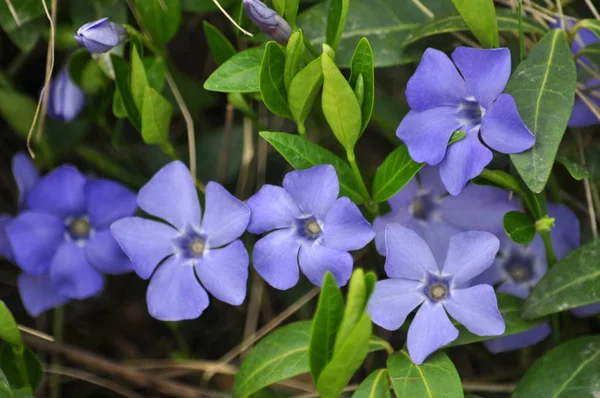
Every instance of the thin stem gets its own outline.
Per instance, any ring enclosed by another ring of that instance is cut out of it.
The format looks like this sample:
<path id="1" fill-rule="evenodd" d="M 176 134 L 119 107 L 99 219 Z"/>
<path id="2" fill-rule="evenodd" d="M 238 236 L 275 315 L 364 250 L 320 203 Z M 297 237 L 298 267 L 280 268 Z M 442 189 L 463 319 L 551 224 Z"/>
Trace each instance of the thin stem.
<path id="1" fill-rule="evenodd" d="M 583 179 L 586 200 L 592 233 L 593 238 L 596 239 L 598 238 L 598 231 L 596 221 L 595 210 L 593 202 L 591 186 L 590 185 L 589 176 Z M 585 156 L 583 140 L 579 131 L 575 131 L 574 135 L 577 145 L 581 164 L 584 168 L 586 164 Z"/>
<path id="2" fill-rule="evenodd" d="M 519 38 L 520 60 L 521 62 L 524 58 L 524 39 L 523 22 L 522 1 L 524 0 L 518 0 L 518 22 Z"/>
<path id="3" fill-rule="evenodd" d="M 192 358 L 189 347 L 187 344 L 179 326 L 179 322 L 165 322 L 171 331 L 176 342 L 179 350 L 182 355 L 187 359 Z"/>
<path id="4" fill-rule="evenodd" d="M 19 17 L 11 1 L 12 0 L 5 0 L 5 2 L 14 20 L 18 27 L 21 27 L 21 22 Z"/>
<path id="5" fill-rule="evenodd" d="M 354 178 L 362 194 L 364 199 L 366 199 L 369 204 L 371 200 L 369 192 L 364 181 L 359 168 L 356 162 L 355 155 L 353 147 L 352 149 L 347 149 L 347 157 L 351 167 Z"/>
<path id="6" fill-rule="evenodd" d="M 540 235 L 543 241 L 546 253 L 547 264 L 549 269 L 557 263 L 557 259 L 552 243 L 549 231 L 539 231 L 539 235 Z M 554 314 L 550 316 L 551 326 L 553 334 L 554 345 L 557 346 L 561 343 L 560 330 L 560 321 L 559 314 Z"/>
<path id="7" fill-rule="evenodd" d="M 303 40 L 305 46 L 314 57 L 317 58 L 321 55 L 320 54 L 319 52 L 308 39 L 304 37 Z"/>
<path id="8" fill-rule="evenodd" d="M 306 128 L 305 127 L 304 122 L 299 122 L 297 126 L 298 127 L 298 131 L 299 135 L 304 137 L 307 138 Z"/>
<path id="9" fill-rule="evenodd" d="M 53 328 L 54 340 L 58 343 L 62 343 L 64 336 L 64 311 L 63 307 L 58 307 L 54 309 Z M 50 398 L 61 398 L 61 378 L 60 374 L 55 373 L 50 376 Z M 60 355 L 56 353 L 52 355 L 52 367 L 60 367 L 62 363 L 62 359 Z"/>
<path id="10" fill-rule="evenodd" d="M 519 183 L 514 177 L 507 173 L 501 171 L 495 170 L 484 169 L 479 177 L 496 184 L 502 187 L 512 191 L 518 194 L 523 197 L 526 195 Z"/>

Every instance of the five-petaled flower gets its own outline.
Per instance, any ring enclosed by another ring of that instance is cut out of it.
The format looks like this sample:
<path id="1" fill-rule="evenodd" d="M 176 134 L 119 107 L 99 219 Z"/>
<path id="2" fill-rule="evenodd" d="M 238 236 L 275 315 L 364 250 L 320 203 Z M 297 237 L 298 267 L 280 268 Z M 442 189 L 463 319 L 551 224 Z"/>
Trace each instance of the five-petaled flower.
<path id="1" fill-rule="evenodd" d="M 492 264 L 499 248 L 499 241 L 492 233 L 477 231 L 470 231 L 458 233 L 451 238 L 447 255 L 443 266 L 439 268 L 429 247 L 417 233 L 398 224 L 389 224 L 386 229 L 387 256 L 385 270 L 390 279 L 377 282 L 368 306 L 368 311 L 374 323 L 388 330 L 395 330 L 401 327 L 409 313 L 420 306 L 409 328 L 407 343 L 409 353 L 414 363 L 421 364 L 431 353 L 458 338 L 458 331 L 448 318 L 446 311 L 457 321 L 464 325 L 470 332 L 482 336 L 494 336 L 504 334 L 505 324 L 499 312 L 496 297 L 492 286 L 485 284 L 470 286 L 471 279 L 482 273 Z"/>
<path id="2" fill-rule="evenodd" d="M 479 175 L 485 166 L 491 162 L 493 155 L 488 147 L 505 154 L 522 152 L 534 146 L 535 138 L 521 119 L 515 101 L 510 94 L 503 93 L 511 73 L 511 52 L 505 48 L 489 50 L 459 47 L 452 54 L 453 63 L 443 52 L 430 48 L 426 50 L 416 71 L 407 84 L 406 97 L 411 109 L 397 128 L 397 136 L 406 143 L 411 156 L 415 161 L 435 165 L 440 164 L 440 176 L 450 195 L 458 195 L 469 180 Z M 448 146 L 449 141 L 454 132 L 460 130 L 465 131 L 467 136 Z"/>
<path id="3" fill-rule="evenodd" d="M 152 276 L 147 292 L 147 302 L 149 313 L 157 319 L 169 321 L 198 318 L 210 303 L 206 290 L 218 299 L 229 304 L 238 305 L 245 300 L 248 271 L 248 252 L 239 238 L 246 229 L 251 215 L 248 207 L 215 182 L 209 182 L 206 187 L 205 211 L 203 217 L 196 189 L 189 171 L 181 161 L 174 161 L 160 169 L 138 193 L 137 205 L 147 213 L 167 222 L 153 221 L 138 217 L 125 218 L 114 223 L 111 227 L 113 235 L 132 262 L 134 269 L 140 277 L 147 279 Z M 196 274 L 202 285 L 197 283 Z"/>
<path id="4" fill-rule="evenodd" d="M 374 238 L 374 232 L 370 224 L 365 220 L 357 206 L 346 197 L 338 198 L 339 184 L 335 169 L 330 165 L 323 165 L 300 171 L 292 171 L 285 176 L 282 186 L 265 185 L 246 202 L 253 213 L 247 230 L 252 233 L 259 234 L 272 231 L 257 242 L 253 252 L 253 264 L 258 273 L 273 287 L 284 290 L 292 287 L 298 282 L 300 269 L 313 284 L 320 285 L 326 272 L 330 270 L 339 286 L 345 285 L 351 276 L 353 260 L 348 251 L 361 249 Z"/>
<path id="5" fill-rule="evenodd" d="M 127 37 L 127 33 L 121 25 L 109 21 L 109 18 L 105 17 L 96 21 L 89 22 L 80 27 L 74 37 L 79 44 L 85 47 L 91 53 L 104 53 L 109 51 L 123 42 Z"/>

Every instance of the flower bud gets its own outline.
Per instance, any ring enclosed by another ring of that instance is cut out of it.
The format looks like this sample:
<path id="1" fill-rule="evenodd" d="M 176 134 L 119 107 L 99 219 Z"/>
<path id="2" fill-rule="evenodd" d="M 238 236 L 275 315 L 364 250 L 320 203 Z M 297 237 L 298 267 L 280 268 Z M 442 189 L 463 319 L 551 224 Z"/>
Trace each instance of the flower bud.
<path id="1" fill-rule="evenodd" d="M 121 25 L 111 22 L 106 17 L 99 20 L 81 26 L 74 37 L 79 44 L 87 48 L 90 53 L 104 53 L 109 51 L 116 46 L 122 43 L 127 37 L 127 33 Z"/>
<path id="2" fill-rule="evenodd" d="M 78 116 L 85 103 L 85 95 L 81 88 L 74 83 L 71 79 L 68 72 L 68 64 L 61 69 L 59 73 L 52 82 L 50 86 L 48 105 L 48 115 L 53 119 L 65 122 L 69 122 Z"/>
<path id="3" fill-rule="evenodd" d="M 261 31 L 274 40 L 282 45 L 286 45 L 292 33 L 292 30 L 289 24 L 275 11 L 271 9 L 259 0 L 244 0 L 243 3 L 247 14 L 252 21 Z"/>

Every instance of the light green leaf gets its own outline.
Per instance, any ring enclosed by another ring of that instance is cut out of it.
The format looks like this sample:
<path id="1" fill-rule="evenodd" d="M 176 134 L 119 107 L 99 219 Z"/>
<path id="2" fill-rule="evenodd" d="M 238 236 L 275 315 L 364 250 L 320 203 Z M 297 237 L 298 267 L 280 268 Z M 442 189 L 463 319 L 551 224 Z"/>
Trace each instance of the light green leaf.
<path id="1" fill-rule="evenodd" d="M 473 34 L 484 47 L 491 48 L 495 48 L 499 46 L 498 28 L 498 24 L 496 20 L 496 14 L 493 0 L 452 0 L 452 2 Z"/>
<path id="2" fill-rule="evenodd" d="M 139 112 L 142 112 L 142 109 L 147 88 L 149 84 L 143 62 L 135 46 L 131 46 L 131 60 L 130 77 L 132 98 Z"/>
<path id="3" fill-rule="evenodd" d="M 145 70 L 148 81 L 148 84 L 158 92 L 160 92 L 163 90 L 166 79 L 166 65 L 163 57 L 145 57 L 143 60 Z"/>
<path id="4" fill-rule="evenodd" d="M 19 347 L 23 347 L 23 342 L 16 322 L 12 314 L 5 304 L 4 301 L 0 301 L 0 339 L 6 342 L 12 346 Z"/>
<path id="5" fill-rule="evenodd" d="M 211 74 L 204 84 L 204 89 L 211 91 L 224 92 L 260 92 L 260 74 L 262 61 L 265 47 L 254 47 L 236 54 L 224 63 L 215 71 Z"/>
<path id="6" fill-rule="evenodd" d="M 367 283 L 364 272 L 361 268 L 357 268 L 353 273 L 349 283 L 347 297 L 342 320 L 336 337 L 334 351 L 336 354 L 346 342 L 349 336 L 353 331 L 363 316 L 372 289 L 370 285 L 367 289 Z"/>
<path id="7" fill-rule="evenodd" d="M 390 388 L 387 371 L 386 369 L 379 369 L 372 372 L 359 386 L 352 396 L 352 398 L 390 398 Z"/>
<path id="8" fill-rule="evenodd" d="M 557 156 L 556 160 L 564 166 L 568 171 L 571 176 L 576 180 L 581 180 L 589 177 L 589 172 L 586 166 L 576 161 L 570 159 L 564 156 Z"/>
<path id="9" fill-rule="evenodd" d="M 503 222 L 504 231 L 511 240 L 516 243 L 521 245 L 525 245 L 529 243 L 534 239 L 536 232 L 536 228 L 534 223 L 527 214 L 517 211 L 510 211 L 504 215 Z"/>
<path id="10" fill-rule="evenodd" d="M 327 17 L 327 39 L 326 43 L 335 50 L 340 42 L 342 34 L 344 30 L 349 6 L 349 0 L 331 0 Z"/>
<path id="11" fill-rule="evenodd" d="M 417 173 L 424 165 L 414 162 L 411 158 L 405 145 L 401 143 L 384 161 L 377 171 L 373 185 L 373 201 L 377 203 L 383 202 L 390 198 L 400 191 Z"/>
<path id="12" fill-rule="evenodd" d="M 126 113 L 128 118 L 135 129 L 141 132 L 141 117 L 133 97 L 129 77 L 129 69 L 127 64 L 123 58 L 111 54 L 111 59 L 115 74 L 115 84 L 122 106 Z M 113 112 L 116 106 L 113 103 Z"/>
<path id="13" fill-rule="evenodd" d="M 299 0 L 286 0 L 285 7 L 285 18 L 289 23 L 293 29 L 295 29 L 299 5 Z"/>
<path id="14" fill-rule="evenodd" d="M 305 47 L 303 40 L 303 35 L 301 29 L 292 34 L 288 42 L 286 49 L 284 77 L 285 89 L 289 90 L 290 85 L 293 78 L 298 72 L 300 69 L 300 63 L 304 55 Z"/>
<path id="15" fill-rule="evenodd" d="M 366 38 L 362 38 L 359 42 L 354 53 L 351 63 L 351 73 L 349 81 L 350 86 L 355 88 L 357 84 L 359 77 L 362 76 L 363 84 L 363 101 L 359 101 L 361 108 L 362 121 L 361 134 L 365 130 L 370 120 L 373 109 L 375 97 L 375 88 L 374 67 L 373 54 L 371 46 Z"/>
<path id="16" fill-rule="evenodd" d="M 279 15 L 283 16 L 285 11 L 286 0 L 272 0 L 273 6 L 273 7 L 277 12 Z"/>
<path id="17" fill-rule="evenodd" d="M 564 257 L 548 271 L 536 285 L 525 303 L 523 311 L 523 317 L 530 319 L 571 309 L 600 301 L 600 270 L 599 263 L 600 239 L 597 239 L 573 251 Z"/>
<path id="18" fill-rule="evenodd" d="M 214 59 L 218 67 L 236 54 L 236 49 L 221 31 L 207 21 L 203 21 L 203 27 L 207 42 Z"/>
<path id="19" fill-rule="evenodd" d="M 295 121 L 299 124 L 303 124 L 310 111 L 323 83 L 323 76 L 320 56 L 311 62 L 292 79 L 288 92 L 288 104 Z"/>
<path id="20" fill-rule="evenodd" d="M 163 46 L 167 43 L 174 37 L 178 30 L 181 22 L 181 9 L 180 0 L 135 0 L 135 6 L 142 21 L 142 25 L 147 29 L 153 39 L 159 46 Z"/>
<path id="21" fill-rule="evenodd" d="M 514 398 L 546 397 L 561 398 L 572 398 L 595 397 L 598 392 L 598 376 L 600 372 L 600 336 L 586 336 L 566 342 L 555 348 L 544 356 L 536 361 L 523 377 L 512 396 Z"/>
<path id="22" fill-rule="evenodd" d="M 170 124 L 172 115 L 172 107 L 171 103 L 155 90 L 148 85 L 145 90 L 142 112 L 142 137 L 145 143 L 150 144 L 169 144 L 169 139 Z"/>
<path id="23" fill-rule="evenodd" d="M 272 41 L 267 43 L 264 54 L 260 74 L 260 90 L 263 101 L 269 110 L 278 116 L 291 118 L 287 102 L 287 96 L 284 81 L 284 73 L 286 62 L 286 57 L 285 53 L 276 42 Z"/>
<path id="24" fill-rule="evenodd" d="M 536 142 L 532 149 L 519 154 L 510 155 L 513 163 L 526 184 L 533 192 L 540 193 L 544 188 L 551 172 L 555 158 L 574 104 L 576 81 L 576 72 L 570 47 L 565 32 L 561 30 L 553 30 L 545 35 L 528 56 L 518 67 L 510 79 L 507 90 L 515 99 L 520 115 L 527 126 L 536 137 Z"/>

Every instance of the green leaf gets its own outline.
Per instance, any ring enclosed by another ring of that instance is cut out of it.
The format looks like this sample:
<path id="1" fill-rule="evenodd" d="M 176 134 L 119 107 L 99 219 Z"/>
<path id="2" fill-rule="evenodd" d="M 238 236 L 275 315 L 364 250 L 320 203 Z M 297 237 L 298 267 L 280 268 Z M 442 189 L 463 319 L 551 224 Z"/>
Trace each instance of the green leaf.
<path id="1" fill-rule="evenodd" d="M 211 74 L 204 84 L 204 89 L 211 91 L 224 92 L 260 92 L 260 74 L 262 61 L 265 49 L 264 47 L 254 47 L 238 53 L 233 56 L 219 67 L 218 69 Z"/>
<path id="2" fill-rule="evenodd" d="M 155 90 L 148 85 L 145 90 L 142 112 L 142 128 L 141 132 L 144 142 L 148 144 L 168 144 L 171 118 L 173 109 L 171 103 Z"/>
<path id="3" fill-rule="evenodd" d="M 291 82 L 300 69 L 300 63 L 304 55 L 305 48 L 302 31 L 298 30 L 291 35 L 286 48 L 286 52 L 284 76 L 285 89 L 289 90 Z"/>
<path id="4" fill-rule="evenodd" d="M 26 94 L 7 88 L 0 88 L 0 115 L 4 121 L 8 124 L 11 129 L 23 137 L 27 137 L 36 110 L 37 104 L 35 100 Z"/>
<path id="5" fill-rule="evenodd" d="M 453 133 L 448 143 L 448 146 L 458 141 L 459 141 L 465 137 L 467 133 L 464 131 L 458 130 Z"/>
<path id="6" fill-rule="evenodd" d="M 585 57 L 591 62 L 597 65 L 600 65 L 600 42 L 596 42 L 588 45 L 582 48 L 577 52 L 576 57 L 577 58 Z"/>
<path id="7" fill-rule="evenodd" d="M 309 362 L 311 375 L 315 384 L 316 384 L 322 371 L 333 357 L 334 345 L 338 329 L 342 319 L 344 307 L 344 299 L 336 283 L 335 279 L 331 273 L 327 272 L 322 285 L 318 305 L 313 319 L 309 347 Z"/>
<path id="8" fill-rule="evenodd" d="M 536 285 L 525 303 L 523 311 L 523 317 L 530 319 L 571 309 L 600 301 L 600 269 L 598 265 L 598 254 L 600 250 L 600 239 L 597 239 L 573 251 L 564 257 L 548 271 Z"/>
<path id="9" fill-rule="evenodd" d="M 589 172 L 586 166 L 576 161 L 570 159 L 564 156 L 557 156 L 556 160 L 564 166 L 568 171 L 571 176 L 576 180 L 581 180 L 589 177 Z"/>
<path id="10" fill-rule="evenodd" d="M 357 187 L 350 168 L 348 164 L 340 158 L 331 152 L 317 144 L 308 140 L 303 137 L 286 133 L 266 132 L 261 132 L 260 135 L 272 145 L 288 162 L 294 169 L 303 170 L 318 165 L 325 164 L 329 164 L 333 165 L 337 173 L 340 185 L 340 196 L 347 196 L 357 205 L 365 203 L 365 200 Z"/>
<path id="11" fill-rule="evenodd" d="M 352 396 L 352 398 L 390 398 L 390 388 L 387 371 L 386 369 L 379 369 L 372 372 L 359 386 Z"/>
<path id="12" fill-rule="evenodd" d="M 369 342 L 369 352 L 371 352 L 383 350 L 387 351 L 389 353 L 393 353 L 394 351 L 393 347 L 384 339 L 376 336 L 372 336 L 370 341 Z"/>
<path id="13" fill-rule="evenodd" d="M 323 76 L 320 56 L 311 62 L 292 79 L 288 92 L 288 104 L 295 121 L 299 124 L 303 124 L 310 111 L 323 83 Z"/>
<path id="14" fill-rule="evenodd" d="M 40 385 L 42 377 L 42 369 L 40 361 L 30 348 L 23 346 L 21 351 L 17 352 L 7 344 L 3 344 L 0 348 L 0 368 L 5 374 L 13 389 L 28 392 L 33 392 Z"/>
<path id="15" fill-rule="evenodd" d="M 218 67 L 236 54 L 236 49 L 220 30 L 205 20 L 203 23 L 203 27 L 207 42 L 214 59 Z"/>
<path id="16" fill-rule="evenodd" d="M 373 201 L 377 203 L 383 202 L 390 198 L 400 191 L 417 173 L 424 165 L 414 162 L 409 155 L 407 148 L 404 144 L 400 144 L 384 161 L 378 169 L 373 184 Z"/>
<path id="17" fill-rule="evenodd" d="M 135 6 L 141 19 L 142 24 L 156 43 L 162 47 L 172 39 L 178 31 L 181 21 L 181 9 L 180 0 L 135 0 Z"/>
<path id="18" fill-rule="evenodd" d="M 394 354 L 388 358 L 387 367 L 394 391 L 400 397 L 408 397 L 437 398 L 441 397 L 454 398 L 463 398 L 463 393 L 461 381 L 458 373 L 454 365 L 445 353 L 439 352 L 431 356 L 420 366 L 413 363 L 408 353 L 404 350 Z"/>
<path id="19" fill-rule="evenodd" d="M 327 38 L 326 42 L 331 48 L 336 49 L 341 39 L 341 37 L 345 27 L 349 5 L 349 0 L 331 0 L 327 17 Z"/>
<path id="20" fill-rule="evenodd" d="M 299 0 L 286 0 L 285 7 L 285 17 L 291 26 L 291 27 L 295 29 L 299 5 Z"/>
<path id="21" fill-rule="evenodd" d="M 160 92 L 163 90 L 166 80 L 166 65 L 163 57 L 145 57 L 143 60 L 145 70 L 148 81 L 148 84 L 158 92 Z"/>
<path id="22" fill-rule="evenodd" d="M 370 292 L 372 292 L 371 285 L 367 290 L 367 283 L 363 269 L 357 268 L 353 273 L 349 283 L 347 297 L 342 320 L 339 327 L 335 341 L 334 353 L 337 353 L 346 342 L 349 336 L 361 319 L 365 311 Z"/>
<path id="23" fill-rule="evenodd" d="M 348 150 L 353 149 L 360 135 L 362 123 L 360 107 L 352 89 L 333 61 L 326 54 L 322 54 L 321 58 L 324 78 L 322 98 L 322 106 L 325 117 L 332 131 L 340 143 Z"/>
<path id="24" fill-rule="evenodd" d="M 498 24 L 496 20 L 496 14 L 493 0 L 451 0 L 473 34 L 484 47 L 491 48 L 495 48 L 499 46 L 498 28 Z"/>
<path id="25" fill-rule="evenodd" d="M 77 28 L 88 22 L 97 20 L 104 17 L 108 17 L 113 22 L 122 24 L 127 23 L 127 16 L 128 12 L 126 3 L 118 0 L 91 0 L 89 1 L 72 1 L 68 2 L 69 14 L 74 25 Z"/>
<path id="26" fill-rule="evenodd" d="M 521 380 L 512 396 L 514 398 L 547 397 L 561 398 L 580 397 L 596 397 L 598 392 L 598 376 L 600 372 L 600 336 L 586 336 L 563 343 L 536 361 Z"/>
<path id="27" fill-rule="evenodd" d="M 264 54 L 260 74 L 260 90 L 263 101 L 269 110 L 278 116 L 291 118 L 287 102 L 287 96 L 284 81 L 284 73 L 286 61 L 285 53 L 276 42 L 271 41 L 267 43 Z"/>
<path id="28" fill-rule="evenodd" d="M 374 105 L 375 95 L 375 86 L 373 52 L 368 40 L 363 37 L 359 42 L 354 53 L 351 63 L 351 73 L 349 83 L 351 87 L 356 87 L 359 76 L 362 76 L 364 88 L 363 95 L 363 100 L 361 104 L 362 125 L 361 134 L 365 130 L 370 120 Z"/>
<path id="29" fill-rule="evenodd" d="M 506 328 L 503 336 L 508 336 L 528 331 L 541 325 L 547 321 L 546 317 L 534 320 L 526 320 L 522 319 L 521 314 L 523 308 L 524 300 L 514 296 L 502 293 L 496 293 L 497 297 L 499 311 L 505 321 Z M 447 346 L 457 346 L 492 339 L 498 336 L 479 336 L 469 332 L 466 328 L 456 321 L 452 322 L 459 330 L 459 337 Z"/>
<path id="30" fill-rule="evenodd" d="M 144 66 L 143 62 L 135 46 L 131 46 L 131 60 L 130 77 L 132 98 L 139 112 L 142 112 L 142 109 L 146 92 L 146 88 L 148 87 L 149 83 Z"/>
<path id="31" fill-rule="evenodd" d="M 439 34 L 466 31 L 470 29 L 459 14 L 453 14 L 448 15 L 436 16 L 413 30 L 407 35 L 403 44 L 406 46 L 419 40 L 430 36 Z M 518 31 L 518 18 L 509 10 L 504 10 L 500 9 L 496 11 L 496 17 L 499 31 Z M 543 34 L 547 31 L 532 19 L 525 17 L 523 21 L 523 31 L 526 33 L 538 33 Z"/>
<path id="32" fill-rule="evenodd" d="M 372 324 L 369 315 L 364 313 L 355 325 L 350 334 L 345 337 L 342 343 L 336 351 L 332 359 L 320 375 L 317 385 L 317 389 L 321 397 L 328 398 L 338 398 L 344 387 L 346 387 L 352 376 L 364 361 L 368 353 L 368 345 L 372 332 Z"/>
<path id="33" fill-rule="evenodd" d="M 514 165 L 528 187 L 535 193 L 540 193 L 544 188 L 551 172 L 555 157 L 566 128 L 574 104 L 576 81 L 576 72 L 570 47 L 565 32 L 561 30 L 554 30 L 547 33 L 533 49 L 526 59 L 519 65 L 508 83 L 507 92 L 514 97 L 520 114 L 524 122 L 537 139 L 533 148 L 523 153 L 510 155 Z"/>
<path id="34" fill-rule="evenodd" d="M 284 15 L 285 10 L 285 6 L 286 0 L 272 0 L 273 6 L 273 7 L 278 14 L 282 16 Z"/>
<path id="35" fill-rule="evenodd" d="M 181 0 L 181 5 L 182 9 L 189 12 L 200 13 L 204 13 L 218 11 L 220 10 L 217 7 L 212 1 L 200 0 Z M 231 6 L 234 3 L 234 0 L 218 0 L 222 7 L 227 8 Z"/>
<path id="36" fill-rule="evenodd" d="M 510 211 L 504 215 L 503 222 L 504 230 L 509 238 L 514 242 L 521 245 L 525 245 L 529 243 L 534 239 L 536 232 L 535 224 L 534 223 L 527 214 L 517 211 Z"/>
<path id="37" fill-rule="evenodd" d="M 22 0 L 14 1 L 11 2 L 20 23 L 20 27 L 10 10 L 6 1 L 0 1 L 0 25 L 2 29 L 9 37 L 14 44 L 18 46 L 21 51 L 27 53 L 33 49 L 42 32 L 42 29 L 47 29 L 43 21 L 44 11 L 41 1 L 37 0 Z"/>
<path id="38" fill-rule="evenodd" d="M 23 342 L 16 322 L 12 314 L 3 301 L 0 301 L 0 339 L 4 341 L 13 346 L 19 347 L 23 347 Z"/>
<path id="39" fill-rule="evenodd" d="M 141 117 L 132 94 L 129 77 L 129 69 L 127 64 L 123 58 L 111 54 L 111 58 L 115 74 L 115 83 L 116 89 L 119 93 L 122 106 L 126 113 L 128 118 L 135 129 L 141 132 Z"/>
<path id="40" fill-rule="evenodd" d="M 13 396 L 9 382 L 4 373 L 0 368 L 0 397 L 7 398 L 12 398 L 15 396 Z"/>

